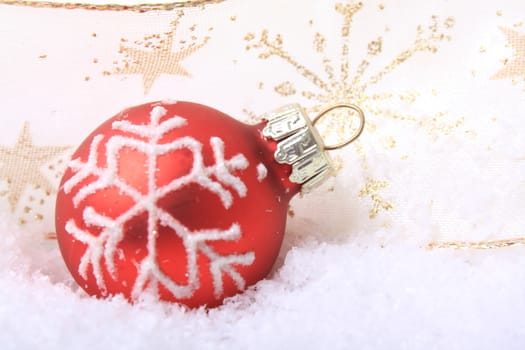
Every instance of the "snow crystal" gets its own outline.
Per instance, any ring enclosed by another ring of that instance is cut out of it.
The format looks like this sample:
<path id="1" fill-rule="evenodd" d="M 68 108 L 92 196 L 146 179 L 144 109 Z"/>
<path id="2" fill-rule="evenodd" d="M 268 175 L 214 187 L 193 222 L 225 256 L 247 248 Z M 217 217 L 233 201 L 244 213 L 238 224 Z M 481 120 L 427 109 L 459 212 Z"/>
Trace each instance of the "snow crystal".
<path id="1" fill-rule="evenodd" d="M 147 299 L 133 306 L 120 298 L 101 300 L 88 297 L 73 284 L 52 241 L 35 248 L 35 232 L 22 232 L 4 218 L 0 222 L 3 238 L 0 242 L 0 295 L 1 305 L 0 320 L 2 349 L 93 349 L 94 345 L 114 349 L 167 348 L 200 349 L 266 349 L 273 348 L 306 349 L 522 349 L 525 337 L 525 257 L 520 249 L 463 252 L 444 250 L 431 251 L 406 244 L 389 244 L 384 249 L 370 241 L 371 245 L 350 241 L 328 244 L 308 236 L 309 226 L 304 224 L 302 243 L 282 252 L 283 263 L 274 274 L 242 294 L 227 300 L 224 306 L 209 310 L 187 310 L 175 304 L 164 304 Z M 363 237 L 382 236 L 385 232 L 367 232 Z M 293 233 L 289 233 L 289 239 L 298 239 Z"/>

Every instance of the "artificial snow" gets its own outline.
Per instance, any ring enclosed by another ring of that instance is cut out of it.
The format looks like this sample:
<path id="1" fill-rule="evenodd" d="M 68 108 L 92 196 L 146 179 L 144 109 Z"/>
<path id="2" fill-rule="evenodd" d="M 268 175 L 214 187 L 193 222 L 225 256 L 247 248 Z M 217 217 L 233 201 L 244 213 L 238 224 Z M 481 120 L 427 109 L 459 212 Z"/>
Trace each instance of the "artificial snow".
<path id="1" fill-rule="evenodd" d="M 297 101 L 309 108 L 339 96 L 331 90 L 319 90 L 312 100 L 302 95 L 315 87 L 282 56 L 259 59 L 265 48 L 246 50 L 246 34 L 253 33 L 257 42 L 268 28 L 268 39 L 278 38 L 289 57 L 327 81 L 334 81 L 324 67 L 345 68 L 339 52 L 349 37 L 350 76 L 336 83 L 350 83 L 363 60 L 370 63 L 361 82 L 366 82 L 413 45 L 418 33 L 447 18 L 456 23 L 454 27 L 427 34 L 452 38 L 436 44 L 437 52 L 417 52 L 362 92 L 370 123 L 357 144 L 339 157 L 343 166 L 329 195 L 324 187 L 294 201 L 282 250 L 271 276 L 217 308 L 189 310 L 175 304 L 165 304 L 146 298 L 133 306 L 121 298 L 100 300 L 87 296 L 73 281 L 61 257 L 55 240 L 44 240 L 52 215 L 39 227 L 20 227 L 15 223 L 25 207 L 21 205 L 13 213 L 6 202 L 0 222 L 0 349 L 149 349 L 366 349 L 525 350 L 525 247 L 479 250 L 427 249 L 427 245 L 434 240 L 473 241 L 522 237 L 525 227 L 525 134 L 523 86 L 519 81 L 492 78 L 516 54 L 500 28 L 511 28 L 523 34 L 523 0 L 496 2 L 452 1 L 368 1 L 349 23 L 340 11 L 342 1 L 270 1 L 226 1 L 202 11 L 193 10 L 173 27 L 174 12 L 146 13 L 26 8 L 22 6 L 2 6 L 3 56 L 3 145 L 12 145 L 24 120 L 29 120 L 36 145 L 77 145 L 86 132 L 123 107 L 165 98 L 167 94 L 180 100 L 196 100 L 241 118 L 247 110 L 259 115 L 277 106 Z M 210 34 L 209 42 L 181 64 L 192 72 L 192 78 L 165 75 L 156 80 L 150 93 L 144 96 L 141 76 L 102 76 L 101 70 L 112 68 L 123 36 L 132 42 L 155 33 L 175 32 L 175 41 L 191 36 L 191 25 L 197 24 L 198 40 Z M 293 83 L 296 95 L 284 97 L 273 89 L 284 81 Z M 324 39 L 327 62 L 314 46 L 316 38 Z M 370 55 L 368 43 L 381 42 L 382 53 Z M 361 94 L 359 84 L 352 86 L 352 93 Z M 90 64 L 94 56 L 100 63 Z"/>
<path id="2" fill-rule="evenodd" d="M 151 299 L 132 305 L 118 297 L 108 300 L 99 300 L 88 296 L 74 284 L 62 261 L 55 241 L 35 241 L 35 232 L 21 231 L 5 217 L 0 222 L 2 232 L 0 264 L 0 343 L 3 349 L 192 349 L 431 349 L 523 349 L 525 336 L 525 256 L 520 248 L 486 251 L 431 250 L 406 243 L 391 243 L 382 247 L 363 238 L 386 234 L 382 232 L 357 234 L 358 240 L 350 239 L 330 243 L 320 240 L 306 226 L 300 237 L 289 232 L 281 260 L 273 274 L 242 294 L 226 301 L 225 305 L 211 310 L 188 310 L 178 305 L 160 303 Z"/>

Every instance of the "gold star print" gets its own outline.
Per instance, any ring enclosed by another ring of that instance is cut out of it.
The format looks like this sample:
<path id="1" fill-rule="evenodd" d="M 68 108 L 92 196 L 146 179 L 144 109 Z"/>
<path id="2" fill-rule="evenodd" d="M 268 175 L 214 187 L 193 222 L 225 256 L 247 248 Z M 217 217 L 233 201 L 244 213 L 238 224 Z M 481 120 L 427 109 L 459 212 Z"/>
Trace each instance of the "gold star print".
<path id="1" fill-rule="evenodd" d="M 506 63 L 504 67 L 495 74 L 491 79 L 501 79 L 506 78 L 521 77 L 525 78 L 525 34 L 520 33 L 512 29 L 508 28 L 500 27 L 500 29 L 505 35 L 507 39 L 508 44 L 515 50 L 514 55 L 512 61 Z"/>
<path id="2" fill-rule="evenodd" d="M 4 192 L 0 192 L 1 195 L 6 195 L 12 210 L 14 210 L 27 184 L 32 184 L 50 193 L 55 191 L 52 185 L 46 177 L 41 173 L 40 168 L 69 147 L 47 146 L 34 146 L 29 130 L 29 124 L 25 122 L 16 142 L 13 147 L 0 146 L 0 179 L 7 181 L 8 189 Z"/>
<path id="3" fill-rule="evenodd" d="M 123 67 L 119 67 L 115 69 L 115 74 L 137 74 L 142 75 L 143 87 L 144 95 L 148 94 L 155 81 L 163 74 L 189 77 L 192 75 L 180 64 L 183 60 L 205 45 L 209 39 L 207 36 L 201 43 L 196 43 L 196 37 L 192 36 L 192 42 L 188 45 L 182 48 L 177 51 L 173 51 L 174 35 L 180 19 L 183 14 L 179 12 L 179 17 L 172 22 L 171 30 L 161 35 L 157 34 L 146 36 L 143 41 L 136 41 L 135 43 L 138 47 L 121 46 L 120 51 L 125 57 Z"/>

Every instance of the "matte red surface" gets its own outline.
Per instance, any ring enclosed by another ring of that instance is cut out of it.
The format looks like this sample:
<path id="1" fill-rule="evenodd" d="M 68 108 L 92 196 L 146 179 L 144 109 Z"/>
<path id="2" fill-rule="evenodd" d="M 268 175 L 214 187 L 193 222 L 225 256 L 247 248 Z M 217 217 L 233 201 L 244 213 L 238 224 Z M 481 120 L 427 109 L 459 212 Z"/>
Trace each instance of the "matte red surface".
<path id="1" fill-rule="evenodd" d="M 278 164 L 274 160 L 275 142 L 264 138 L 260 132 L 265 123 L 252 126 L 244 124 L 210 107 L 187 102 L 179 102 L 175 104 L 163 104 L 156 102 L 126 109 L 97 128 L 77 149 L 72 158 L 87 160 L 90 145 L 95 135 L 104 135 L 99 148 L 98 167 L 105 167 L 105 142 L 113 135 L 135 136 L 111 128 L 112 121 L 128 120 L 135 124 L 147 124 L 152 107 L 160 104 L 169 111 L 161 121 L 178 114 L 189 121 L 185 126 L 172 130 L 161 139 L 159 143 L 166 143 L 185 136 L 191 136 L 203 144 L 203 154 L 205 165 L 215 164 L 210 142 L 210 137 L 220 137 L 225 143 L 225 160 L 241 153 L 249 160 L 249 166 L 244 170 L 236 172 L 248 188 L 246 197 L 241 198 L 232 190 L 234 201 L 232 206 L 226 210 L 218 196 L 197 185 L 192 185 L 169 194 L 157 201 L 157 205 L 167 210 L 191 230 L 211 228 L 226 229 L 236 222 L 241 226 L 242 236 L 238 241 L 222 241 L 208 243 L 220 254 L 255 252 L 255 261 L 251 266 L 235 266 L 249 286 L 266 277 L 272 267 L 279 251 L 284 234 L 289 200 L 300 190 L 300 186 L 289 182 L 290 166 Z M 69 168 L 63 177 L 56 204 L 56 227 L 59 245 L 64 259 L 75 280 L 87 293 L 100 297 L 105 296 L 98 287 L 90 266 L 86 281 L 79 275 L 78 268 L 80 260 L 86 249 L 86 245 L 74 239 L 65 229 L 66 222 L 73 217 L 78 226 L 96 235 L 98 230 L 84 224 L 82 217 L 83 210 L 88 206 L 95 208 L 97 212 L 113 218 L 129 209 L 133 203 L 132 199 L 122 194 L 115 188 L 107 188 L 90 195 L 75 208 L 72 199 L 80 187 L 93 181 L 94 177 L 87 178 L 67 195 L 61 187 L 74 173 Z M 122 294 L 129 299 L 137 273 L 136 265 L 147 253 L 147 212 L 131 219 L 125 226 L 125 236 L 118 246 L 122 253 L 115 260 L 118 276 L 114 279 L 103 269 L 109 295 Z M 157 240 L 158 258 L 161 270 L 181 285 L 186 283 L 186 253 L 181 240 L 167 227 L 158 225 L 159 236 Z M 198 259 L 200 287 L 190 299 L 176 299 L 167 290 L 160 288 L 160 296 L 162 300 L 180 302 L 191 307 L 203 305 L 212 306 L 220 304 L 224 298 L 239 292 L 234 283 L 227 275 L 223 275 L 224 293 L 219 299 L 214 298 L 212 277 L 209 270 L 209 260 L 202 254 Z M 147 169 L 145 154 L 132 149 L 122 149 L 119 155 L 119 175 L 126 182 L 146 194 Z M 184 149 L 159 157 L 156 175 L 157 186 L 161 186 L 187 173 L 193 161 L 191 152 Z M 268 176 L 259 183 L 256 166 L 262 162 L 268 170 Z"/>

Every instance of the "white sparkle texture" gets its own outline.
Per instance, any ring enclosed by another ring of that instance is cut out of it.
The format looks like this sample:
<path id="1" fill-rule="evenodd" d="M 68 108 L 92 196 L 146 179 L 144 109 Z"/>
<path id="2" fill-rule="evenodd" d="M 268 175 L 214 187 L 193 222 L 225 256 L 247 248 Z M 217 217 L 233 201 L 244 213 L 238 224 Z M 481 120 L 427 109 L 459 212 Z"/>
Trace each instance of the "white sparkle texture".
<path id="1" fill-rule="evenodd" d="M 268 171 L 264 164 L 263 163 L 259 163 L 256 168 L 257 170 L 257 180 L 260 182 L 264 180 L 267 177 Z"/>
<path id="2" fill-rule="evenodd" d="M 156 106 L 151 109 L 149 125 L 138 125 L 126 120 L 112 122 L 112 129 L 122 131 L 130 135 L 113 135 L 102 146 L 103 135 L 94 136 L 87 161 L 76 158 L 69 165 L 75 174 L 64 183 L 63 191 L 73 194 L 73 204 L 77 207 L 88 197 L 98 191 L 113 187 L 133 199 L 134 205 L 116 217 L 108 217 L 89 205 L 84 208 L 82 214 L 85 225 L 101 231 L 96 235 L 79 227 L 73 218 L 67 221 L 65 228 L 67 232 L 87 246 L 77 270 L 82 278 L 88 279 L 88 268 L 91 267 L 97 284 L 103 293 L 107 293 L 103 269 L 115 280 L 119 275 L 114 261 L 118 253 L 118 246 L 125 236 L 125 224 L 139 215 L 147 212 L 147 256 L 137 263 L 137 275 L 132 291 L 132 299 L 137 300 L 145 289 L 156 292 L 160 284 L 176 298 L 190 298 L 200 286 L 197 258 L 202 253 L 209 259 L 215 297 L 220 297 L 223 292 L 223 274 L 229 275 L 239 290 L 245 289 L 245 280 L 236 269 L 236 265 L 251 265 L 255 259 L 254 251 L 238 254 L 221 255 L 210 246 L 209 242 L 238 240 L 242 234 L 239 224 L 234 223 L 227 229 L 205 229 L 192 231 L 157 203 L 160 198 L 191 184 L 196 184 L 219 197 L 224 208 L 230 208 L 234 200 L 233 191 L 240 197 L 247 197 L 247 188 L 243 181 L 231 172 L 245 169 L 250 165 L 244 155 L 238 154 L 230 159 L 224 159 L 224 143 L 219 137 L 210 137 L 215 163 L 211 166 L 205 166 L 203 158 L 203 144 L 190 136 L 184 136 L 167 143 L 160 143 L 161 138 L 169 131 L 187 125 L 188 121 L 176 115 L 161 122 L 168 112 L 163 106 Z M 181 239 L 187 255 L 187 284 L 179 284 L 161 270 L 158 262 L 156 242 L 159 234 L 159 226 L 167 227 Z M 143 193 L 124 181 L 119 174 L 119 154 L 125 148 L 140 152 L 147 156 L 147 191 Z M 182 149 L 188 149 L 193 154 L 193 163 L 188 174 L 173 179 L 165 186 L 158 186 L 155 179 L 158 157 Z M 101 146 L 105 147 L 106 167 L 100 167 L 97 162 Z M 80 185 L 85 179 L 93 176 L 97 177 L 95 181 Z"/>

